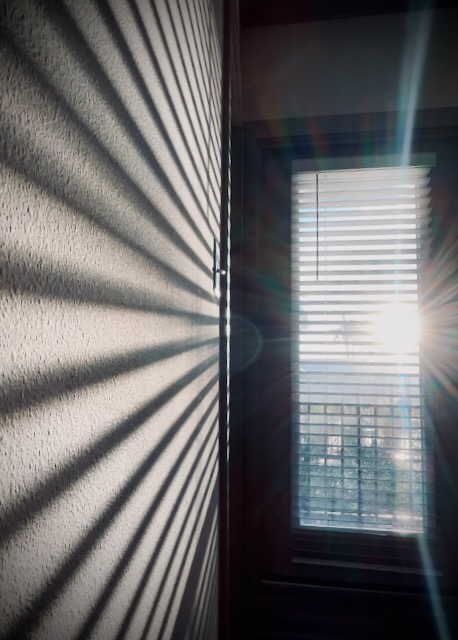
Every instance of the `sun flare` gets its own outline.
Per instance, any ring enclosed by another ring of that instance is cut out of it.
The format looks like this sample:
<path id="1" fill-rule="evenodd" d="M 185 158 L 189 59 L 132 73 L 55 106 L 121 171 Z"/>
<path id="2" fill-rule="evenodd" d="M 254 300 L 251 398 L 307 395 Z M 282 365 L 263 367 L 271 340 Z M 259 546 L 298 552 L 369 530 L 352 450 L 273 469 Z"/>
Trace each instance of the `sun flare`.
<path id="1" fill-rule="evenodd" d="M 418 349 L 420 338 L 420 319 L 416 306 L 399 303 L 394 303 L 386 306 L 382 309 L 374 321 L 373 330 L 374 338 L 384 351 L 399 353 L 403 353 L 415 351 Z"/>

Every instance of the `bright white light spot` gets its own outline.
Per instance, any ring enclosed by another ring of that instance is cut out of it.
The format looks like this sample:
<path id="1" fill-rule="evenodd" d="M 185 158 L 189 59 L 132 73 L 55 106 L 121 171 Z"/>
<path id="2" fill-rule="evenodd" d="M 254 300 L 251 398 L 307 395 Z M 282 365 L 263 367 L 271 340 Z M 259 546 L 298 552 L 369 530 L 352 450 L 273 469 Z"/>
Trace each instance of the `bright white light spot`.
<path id="1" fill-rule="evenodd" d="M 392 457 L 396 460 L 402 463 L 404 462 L 408 462 L 410 459 L 410 455 L 408 452 L 404 451 L 396 451 L 392 453 Z"/>
<path id="2" fill-rule="evenodd" d="M 415 306 L 398 303 L 388 305 L 383 308 L 374 323 L 373 331 L 375 339 L 379 342 L 383 349 L 390 352 L 401 353 L 409 352 L 417 350 L 420 337 L 420 321 L 417 309 Z"/>

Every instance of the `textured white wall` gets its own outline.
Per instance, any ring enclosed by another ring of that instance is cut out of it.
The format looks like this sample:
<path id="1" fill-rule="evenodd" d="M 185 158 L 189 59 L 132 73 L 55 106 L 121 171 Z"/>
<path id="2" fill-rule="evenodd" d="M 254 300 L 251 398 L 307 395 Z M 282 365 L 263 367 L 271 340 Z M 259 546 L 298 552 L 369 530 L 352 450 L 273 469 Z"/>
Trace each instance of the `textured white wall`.
<path id="1" fill-rule="evenodd" d="M 216 563 L 217 483 L 218 306 L 212 294 L 212 245 L 219 232 L 220 118 L 220 55 L 212 4 L 206 0 L 82 0 L 57 3 L 35 0 L 0 1 L 0 19 L 6 34 L 0 44 L 0 138 L 1 208 L 0 212 L 1 494 L 0 637 L 62 638 L 216 638 L 217 608 Z"/>
<path id="2" fill-rule="evenodd" d="M 429 36 L 426 45 L 424 65 L 420 64 L 422 82 L 416 103 L 418 109 L 458 107 L 458 41 L 456 37 L 458 10 L 447 10 L 415 12 L 409 23 L 405 13 L 248 29 L 242 30 L 241 45 L 244 119 L 248 121 L 393 111 L 405 108 L 411 82 L 415 82 L 414 61 L 422 57 L 413 49 L 418 25 L 426 25 Z"/>

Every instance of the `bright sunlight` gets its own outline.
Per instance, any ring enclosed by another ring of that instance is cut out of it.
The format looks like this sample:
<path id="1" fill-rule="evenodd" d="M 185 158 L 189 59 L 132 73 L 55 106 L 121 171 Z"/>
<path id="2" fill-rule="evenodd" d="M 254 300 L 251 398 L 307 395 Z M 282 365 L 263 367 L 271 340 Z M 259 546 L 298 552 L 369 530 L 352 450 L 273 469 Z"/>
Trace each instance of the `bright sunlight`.
<path id="1" fill-rule="evenodd" d="M 373 327 L 373 334 L 376 340 L 385 351 L 397 353 L 405 353 L 418 350 L 420 335 L 420 319 L 416 306 L 399 303 L 393 303 L 385 306 L 381 311 L 375 321 Z"/>

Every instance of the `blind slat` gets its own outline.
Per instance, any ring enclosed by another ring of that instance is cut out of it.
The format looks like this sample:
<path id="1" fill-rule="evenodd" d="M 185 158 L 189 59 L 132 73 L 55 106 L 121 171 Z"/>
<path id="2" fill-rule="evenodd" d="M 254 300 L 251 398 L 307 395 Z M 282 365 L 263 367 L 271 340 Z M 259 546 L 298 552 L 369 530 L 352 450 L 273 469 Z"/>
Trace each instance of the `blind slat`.
<path id="1" fill-rule="evenodd" d="M 295 174 L 292 180 L 292 337 L 293 395 L 292 450 L 296 478 L 292 488 L 294 519 L 301 526 L 349 527 L 356 524 L 362 529 L 420 532 L 424 531 L 427 482 L 424 470 L 424 427 L 418 329 L 419 265 L 423 249 L 428 240 L 429 192 L 429 169 L 422 167 L 385 167 L 380 169 L 346 170 Z"/>

